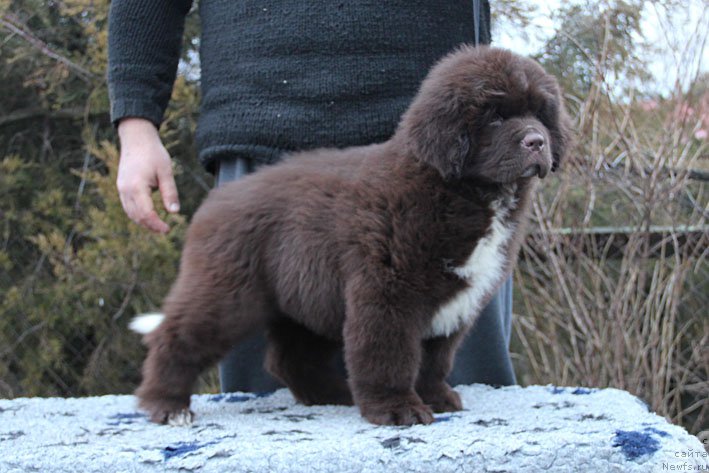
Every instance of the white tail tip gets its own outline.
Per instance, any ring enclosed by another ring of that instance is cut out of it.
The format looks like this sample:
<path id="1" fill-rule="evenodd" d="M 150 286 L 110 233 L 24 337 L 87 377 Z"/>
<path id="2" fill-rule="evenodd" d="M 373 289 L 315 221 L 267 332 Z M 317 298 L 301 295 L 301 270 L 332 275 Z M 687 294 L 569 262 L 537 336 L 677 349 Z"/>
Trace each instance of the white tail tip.
<path id="1" fill-rule="evenodd" d="M 129 324 L 129 328 L 134 331 L 140 334 L 144 335 L 149 333 L 156 329 L 164 319 L 164 315 L 160 313 L 148 313 L 150 314 L 145 314 L 135 317 Z"/>

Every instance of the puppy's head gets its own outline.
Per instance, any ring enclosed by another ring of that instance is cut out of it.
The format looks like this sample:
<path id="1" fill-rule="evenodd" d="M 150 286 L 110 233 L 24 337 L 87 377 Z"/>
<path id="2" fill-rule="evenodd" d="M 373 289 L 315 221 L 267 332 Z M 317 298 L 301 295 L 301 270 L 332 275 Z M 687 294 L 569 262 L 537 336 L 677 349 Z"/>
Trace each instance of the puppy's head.
<path id="1" fill-rule="evenodd" d="M 408 111 L 404 114 L 396 135 L 415 157 L 436 168 L 446 180 L 466 178 L 476 179 L 491 183 L 507 183 L 534 176 L 544 177 L 551 170 L 557 169 L 570 144 L 570 124 L 557 82 L 534 61 L 497 48 L 463 46 L 440 61 L 430 72 Z"/>

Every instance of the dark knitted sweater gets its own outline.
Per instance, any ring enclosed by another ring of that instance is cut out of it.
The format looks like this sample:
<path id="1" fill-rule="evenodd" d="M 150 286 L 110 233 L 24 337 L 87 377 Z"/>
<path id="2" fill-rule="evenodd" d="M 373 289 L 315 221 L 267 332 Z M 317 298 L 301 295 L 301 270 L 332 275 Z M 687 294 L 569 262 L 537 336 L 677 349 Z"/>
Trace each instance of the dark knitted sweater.
<path id="1" fill-rule="evenodd" d="M 200 53 L 202 102 L 197 134 L 200 161 L 207 165 L 224 155 L 252 158 L 262 162 L 274 162 L 282 152 L 327 146 L 343 147 L 388 140 L 431 64 L 458 44 L 474 40 L 472 0 L 361 0 L 339 1 L 265 0 L 202 0 L 198 3 L 202 26 Z M 159 126 L 170 96 L 178 62 L 184 21 L 192 2 L 185 0 L 112 0 L 109 21 L 109 87 L 113 122 L 129 116 L 145 117 Z M 489 5 L 483 1 L 481 42 L 489 43 Z"/>

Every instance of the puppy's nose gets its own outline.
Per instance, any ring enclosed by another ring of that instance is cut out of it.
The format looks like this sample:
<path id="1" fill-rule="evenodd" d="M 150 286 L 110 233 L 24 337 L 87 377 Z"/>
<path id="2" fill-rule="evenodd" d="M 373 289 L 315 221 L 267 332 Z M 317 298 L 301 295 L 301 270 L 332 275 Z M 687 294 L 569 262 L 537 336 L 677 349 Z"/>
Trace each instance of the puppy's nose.
<path id="1" fill-rule="evenodd" d="M 522 146 L 530 151 L 540 151 L 544 147 L 545 141 L 543 135 L 535 131 L 527 133 L 522 140 Z"/>

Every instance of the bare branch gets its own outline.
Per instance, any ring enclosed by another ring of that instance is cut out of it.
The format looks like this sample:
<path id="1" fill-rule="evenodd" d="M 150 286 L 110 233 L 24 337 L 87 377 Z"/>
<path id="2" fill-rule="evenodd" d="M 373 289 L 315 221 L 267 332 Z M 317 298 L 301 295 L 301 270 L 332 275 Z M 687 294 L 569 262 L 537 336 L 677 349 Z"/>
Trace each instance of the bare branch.
<path id="1" fill-rule="evenodd" d="M 52 119 L 83 119 L 89 116 L 96 117 L 105 115 L 107 117 L 107 113 L 102 111 L 98 112 L 88 113 L 84 107 L 76 107 L 68 108 L 52 111 L 47 110 L 40 107 L 31 107 L 13 111 L 6 115 L 0 117 L 0 127 L 18 122 L 24 120 L 44 117 Z"/>
<path id="2" fill-rule="evenodd" d="M 44 42 L 25 29 L 22 25 L 16 24 L 8 14 L 4 14 L 0 19 L 0 26 L 19 36 L 41 52 L 43 54 L 65 65 L 74 72 L 85 82 L 89 83 L 96 79 L 96 75 L 53 50 Z"/>

